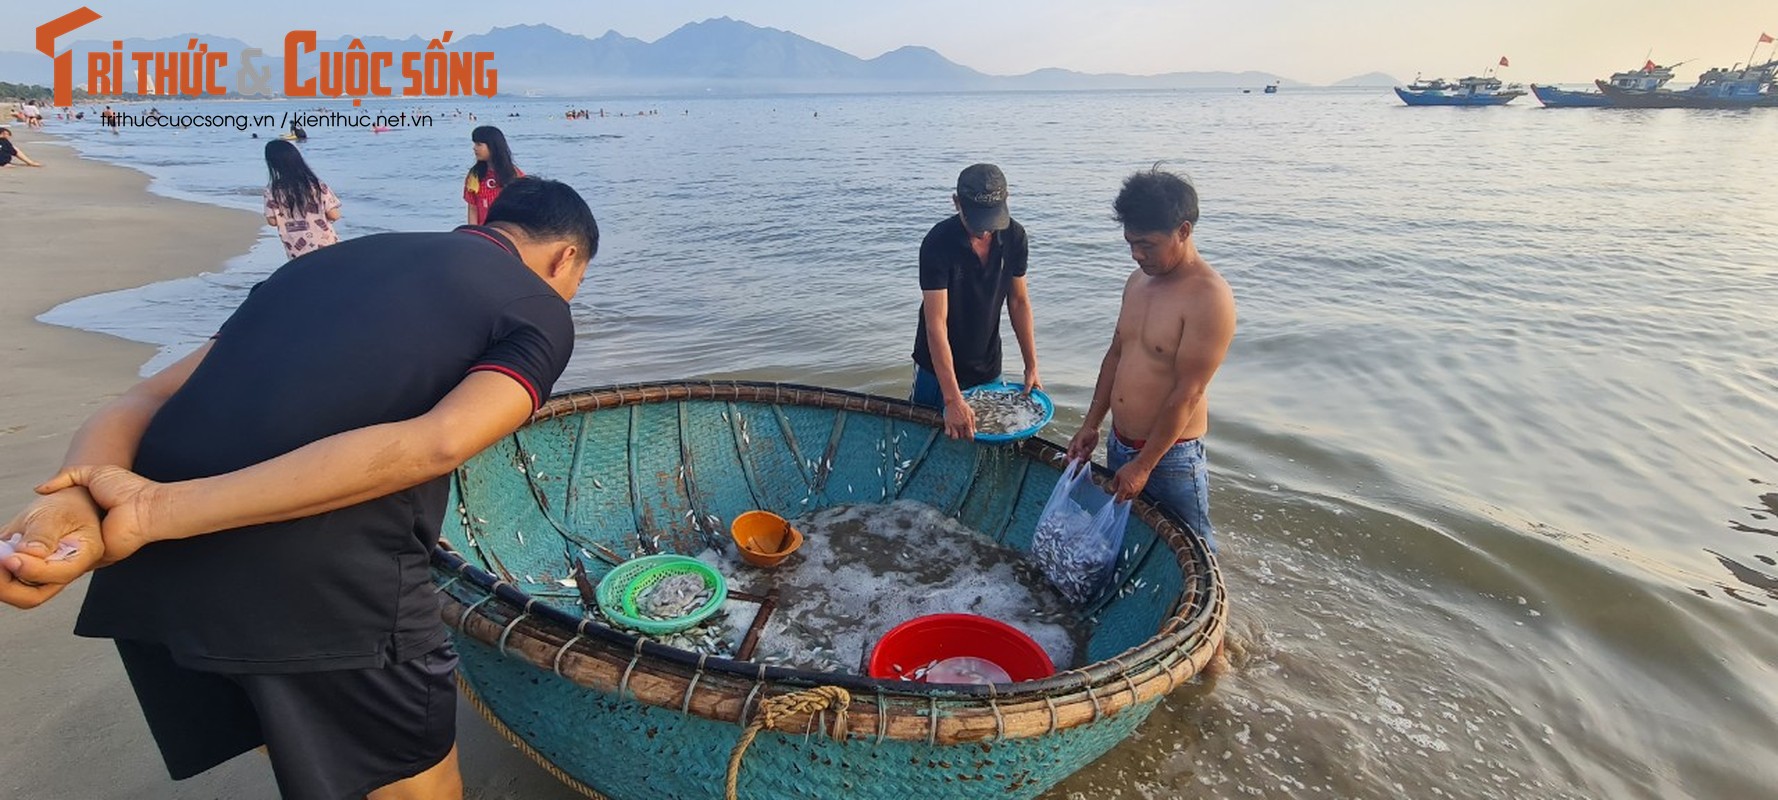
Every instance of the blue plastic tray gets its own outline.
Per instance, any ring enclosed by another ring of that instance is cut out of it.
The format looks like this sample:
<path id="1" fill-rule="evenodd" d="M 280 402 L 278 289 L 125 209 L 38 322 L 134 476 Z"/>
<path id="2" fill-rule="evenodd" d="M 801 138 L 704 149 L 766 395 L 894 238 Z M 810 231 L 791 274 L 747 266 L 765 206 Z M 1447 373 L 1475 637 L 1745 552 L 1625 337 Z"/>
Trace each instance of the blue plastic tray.
<path id="1" fill-rule="evenodd" d="M 1053 418 L 1054 412 L 1053 400 L 1040 388 L 1034 388 L 1030 396 L 1042 409 L 1042 417 L 1035 425 L 1022 431 L 1000 434 L 985 434 L 978 431 L 975 436 L 975 440 L 983 442 L 1010 442 L 1029 438 L 1049 424 Z M 996 392 L 1014 393 L 1023 391 L 1023 383 L 999 381 L 980 385 L 964 391 L 965 398 L 981 393 Z"/>

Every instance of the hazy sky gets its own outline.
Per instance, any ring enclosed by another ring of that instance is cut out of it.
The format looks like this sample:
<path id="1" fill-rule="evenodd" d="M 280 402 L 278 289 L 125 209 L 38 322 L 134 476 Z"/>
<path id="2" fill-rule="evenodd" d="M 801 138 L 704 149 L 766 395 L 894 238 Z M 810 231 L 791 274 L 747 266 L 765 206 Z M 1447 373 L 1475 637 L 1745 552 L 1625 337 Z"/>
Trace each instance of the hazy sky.
<path id="1" fill-rule="evenodd" d="M 1521 81 L 1582 82 L 1640 64 L 1650 50 L 1659 62 L 1693 59 L 1679 74 L 1685 79 L 1706 67 L 1743 60 L 1763 29 L 1778 37 L 1778 0 L 1703 0 L 1688 4 L 1642 0 L 1496 0 L 1487 4 L 1412 0 L 1091 0 L 909 0 L 863 3 L 804 0 L 737 2 L 658 0 L 596 3 L 571 0 L 431 0 L 422 5 L 329 0 L 278 3 L 261 0 L 86 0 L 104 18 L 77 33 L 76 38 L 154 37 L 196 32 L 228 36 L 275 48 L 290 29 L 317 29 L 324 37 L 341 34 L 434 37 L 447 27 L 460 36 L 519 23 L 543 23 L 591 37 L 610 29 L 651 42 L 685 23 L 722 15 L 797 33 L 865 58 L 911 43 L 932 47 L 952 60 L 990 74 L 1015 74 L 1050 66 L 1093 72 L 1151 73 L 1197 70 L 1262 70 L 1313 83 L 1327 83 L 1364 72 L 1383 71 L 1407 80 L 1417 72 L 1454 77 L 1483 70 L 1505 54 L 1513 64 L 1502 76 Z M 33 50 L 33 27 L 78 7 L 79 0 L 6 0 L 8 25 L 0 26 L 0 50 Z"/>

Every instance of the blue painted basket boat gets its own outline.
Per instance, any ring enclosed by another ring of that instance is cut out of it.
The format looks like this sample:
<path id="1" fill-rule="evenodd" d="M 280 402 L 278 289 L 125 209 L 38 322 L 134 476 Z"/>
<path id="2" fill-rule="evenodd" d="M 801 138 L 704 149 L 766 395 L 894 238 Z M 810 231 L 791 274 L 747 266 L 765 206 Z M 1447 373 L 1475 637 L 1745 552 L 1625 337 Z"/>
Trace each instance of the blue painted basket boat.
<path id="1" fill-rule="evenodd" d="M 788 669 L 703 655 L 636 638 L 583 617 L 574 590 L 564 588 L 564 547 L 586 548 L 620 558 L 655 549 L 694 554 L 716 538 L 731 517 L 759 507 L 788 517 L 825 506 L 911 499 L 926 502 L 1011 547 L 1028 548 L 1042 507 L 1059 475 L 1063 449 L 1038 439 L 994 446 L 945 438 L 939 414 L 903 401 L 814 387 L 735 381 L 621 386 L 563 394 L 548 401 L 529 425 L 471 460 L 454 477 L 444 545 L 434 555 L 434 573 L 462 660 L 459 679 L 468 700 L 509 740 L 578 792 L 621 800 L 697 798 L 1032 798 L 1128 738 L 1166 694 L 1198 673 L 1225 635 L 1227 598 L 1213 556 L 1176 516 L 1138 499 L 1113 588 L 1093 606 L 1085 663 L 1042 680 L 991 686 L 942 686 Z"/>

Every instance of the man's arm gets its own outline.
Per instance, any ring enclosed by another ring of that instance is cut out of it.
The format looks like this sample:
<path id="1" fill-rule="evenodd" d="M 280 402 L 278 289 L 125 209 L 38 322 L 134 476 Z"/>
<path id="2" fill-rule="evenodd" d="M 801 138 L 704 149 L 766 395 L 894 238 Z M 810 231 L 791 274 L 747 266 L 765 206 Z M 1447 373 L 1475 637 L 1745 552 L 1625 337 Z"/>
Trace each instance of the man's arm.
<path id="1" fill-rule="evenodd" d="M 974 435 L 974 414 L 962 396 L 962 389 L 956 377 L 953 355 L 948 342 L 948 290 L 923 290 L 923 310 L 928 348 L 936 378 L 939 383 L 944 402 L 945 425 L 947 434 L 953 438 L 966 438 Z"/>
<path id="2" fill-rule="evenodd" d="M 1034 328 L 1034 314 L 1029 296 L 1027 280 L 1023 275 L 1012 280 L 1007 300 L 1009 314 L 1020 349 L 1024 368 L 1024 385 L 1027 392 L 1040 385 Z"/>
<path id="3" fill-rule="evenodd" d="M 1084 420 L 1078 431 L 1071 439 L 1068 448 L 1068 456 L 1070 460 L 1090 461 L 1099 441 L 1101 427 L 1109 411 L 1116 376 L 1121 358 L 1121 333 L 1115 328 L 1112 340 L 1102 361 L 1095 385 L 1094 393 Z"/>
<path id="4" fill-rule="evenodd" d="M 22 150 L 17 150 L 15 145 L 14 155 L 14 159 L 25 166 L 38 167 L 42 167 L 42 164 L 31 159 L 22 152 Z"/>
<path id="5" fill-rule="evenodd" d="M 1117 327 L 1114 327 L 1112 340 L 1102 361 L 1095 385 L 1094 394 L 1082 425 L 1071 439 L 1068 450 L 1070 460 L 1090 461 L 1099 441 L 1100 429 L 1110 409 L 1116 375 L 1121 361 L 1123 306 L 1127 303 L 1137 273 L 1133 272 L 1127 279 L 1121 295 Z"/>
<path id="6" fill-rule="evenodd" d="M 19 556 L 10 557 L 0 571 L 0 601 L 25 609 L 39 605 L 96 565 L 104 555 L 99 525 L 99 510 L 85 487 L 71 486 L 38 498 L 0 529 L 0 537 L 23 533 Z M 208 344 L 137 384 L 93 414 L 74 435 L 61 469 L 84 465 L 128 468 L 132 465 L 143 433 L 165 402 L 182 387 L 212 347 Z M 73 557 L 60 561 L 45 561 L 64 541 L 77 549 Z"/>
<path id="7" fill-rule="evenodd" d="M 1203 312 L 1189 315 L 1176 348 L 1173 386 L 1156 420 L 1146 434 L 1147 441 L 1141 451 L 1116 477 L 1116 492 L 1119 500 L 1131 499 L 1140 493 L 1150 473 L 1184 432 L 1204 400 L 1209 383 L 1225 357 L 1235 330 L 1235 313 L 1232 296 L 1224 286 L 1215 299 L 1204 304 Z"/>
<path id="8" fill-rule="evenodd" d="M 517 380 L 497 372 L 479 371 L 471 374 L 429 411 L 419 417 L 342 432 L 258 464 L 218 476 L 166 484 L 153 483 L 123 469 L 83 467 L 64 472 L 41 489 L 49 491 L 84 484 L 107 513 L 104 523 L 108 561 L 124 557 L 149 542 L 186 538 L 242 527 L 317 515 L 393 493 L 446 474 L 529 419 L 533 411 L 531 395 Z"/>

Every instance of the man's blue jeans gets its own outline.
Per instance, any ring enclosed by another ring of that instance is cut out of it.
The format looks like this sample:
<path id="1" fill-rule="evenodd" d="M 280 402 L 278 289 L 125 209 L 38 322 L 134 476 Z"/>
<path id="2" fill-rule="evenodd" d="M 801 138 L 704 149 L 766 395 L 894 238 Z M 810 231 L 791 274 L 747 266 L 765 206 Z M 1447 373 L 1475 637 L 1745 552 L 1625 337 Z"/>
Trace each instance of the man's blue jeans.
<path id="1" fill-rule="evenodd" d="M 1204 446 L 1200 438 L 1177 443 L 1169 449 L 1152 472 L 1144 490 L 1183 519 L 1207 544 L 1212 551 L 1217 549 L 1209 513 L 1208 484 L 1208 466 Z M 1140 451 L 1124 443 L 1114 433 L 1107 440 L 1107 467 L 1114 472 L 1133 460 Z"/>

